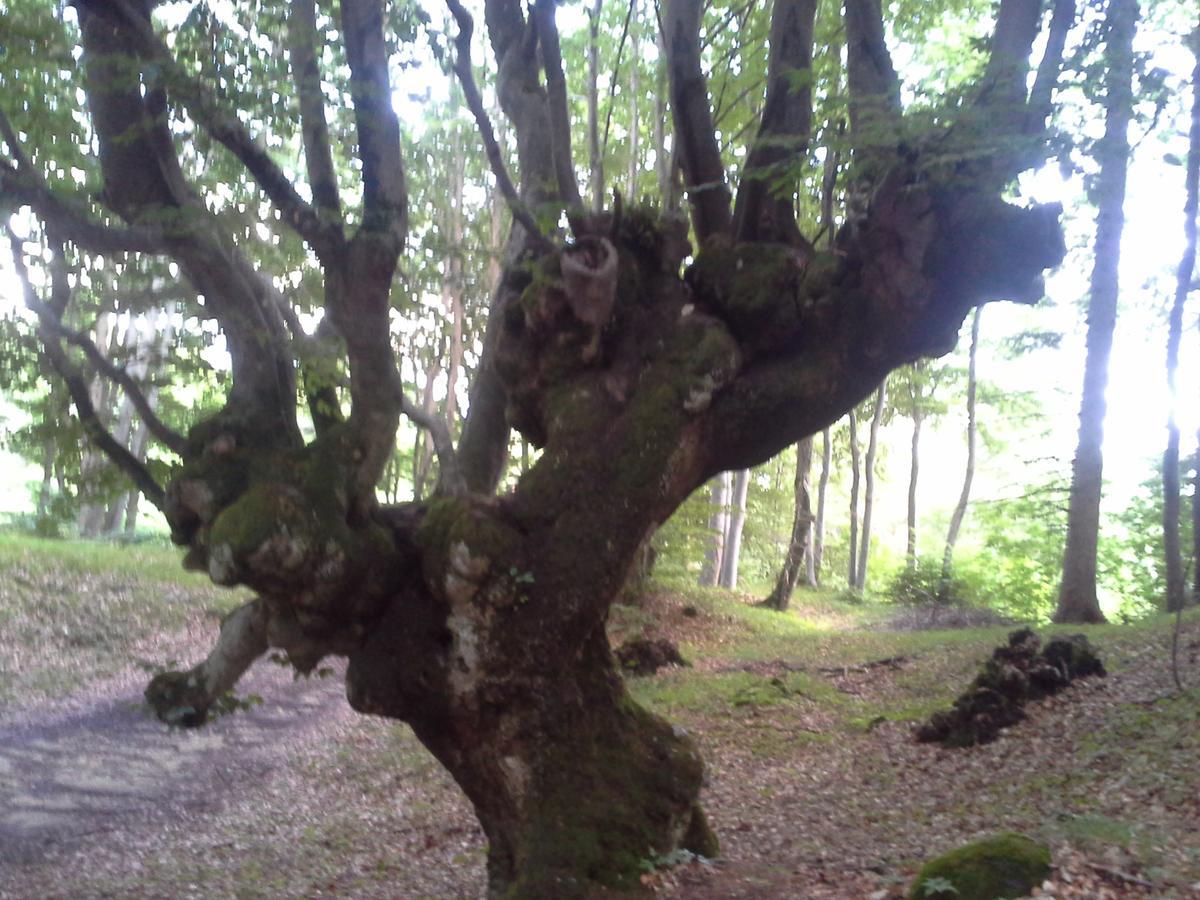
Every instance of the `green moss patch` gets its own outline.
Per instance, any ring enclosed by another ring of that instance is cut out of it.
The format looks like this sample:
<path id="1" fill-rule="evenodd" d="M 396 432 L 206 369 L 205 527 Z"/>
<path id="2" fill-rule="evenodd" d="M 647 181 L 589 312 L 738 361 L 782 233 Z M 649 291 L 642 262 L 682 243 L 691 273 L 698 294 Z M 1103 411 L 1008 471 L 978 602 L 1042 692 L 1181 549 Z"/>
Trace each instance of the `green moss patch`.
<path id="1" fill-rule="evenodd" d="M 995 900 L 1025 896 L 1049 876 L 1051 858 L 1049 849 L 1023 835 L 1010 832 L 983 839 L 949 852 L 925 864 L 918 874 L 908 895 L 911 900 Z"/>

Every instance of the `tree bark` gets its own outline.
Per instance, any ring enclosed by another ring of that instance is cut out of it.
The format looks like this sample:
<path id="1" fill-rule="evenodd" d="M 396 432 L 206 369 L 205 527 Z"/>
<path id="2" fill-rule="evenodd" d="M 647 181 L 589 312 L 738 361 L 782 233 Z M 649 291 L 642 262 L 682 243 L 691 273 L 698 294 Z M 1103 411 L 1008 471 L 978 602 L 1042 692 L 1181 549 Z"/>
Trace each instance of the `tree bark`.
<path id="1" fill-rule="evenodd" d="M 742 537 L 746 516 L 746 505 L 750 476 L 748 468 L 737 472 L 733 481 L 728 522 L 721 567 L 720 586 L 729 590 L 737 590 Z"/>
<path id="2" fill-rule="evenodd" d="M 977 382 L 976 372 L 981 316 L 981 308 L 976 308 L 972 321 L 968 368 L 967 403 L 967 458 L 962 489 L 957 503 L 953 512 L 947 535 L 942 564 L 939 588 L 939 597 L 942 603 L 949 602 L 954 551 L 969 503 L 976 462 L 977 426 L 976 408 Z"/>
<path id="3" fill-rule="evenodd" d="M 1197 236 L 1197 213 L 1200 202 L 1200 28 L 1196 33 L 1196 63 L 1192 76 L 1193 101 L 1185 183 L 1184 223 L 1185 247 L 1177 272 L 1175 296 L 1170 313 L 1166 358 L 1169 406 L 1167 426 L 1168 438 L 1163 461 L 1163 534 L 1166 569 L 1166 608 L 1170 611 L 1180 610 L 1185 602 L 1185 579 L 1179 530 L 1181 510 L 1180 489 L 1180 432 L 1176 417 L 1178 399 L 1177 374 L 1185 304 L 1192 285 L 1196 264 Z M 1194 558 L 1193 565 L 1200 565 Z"/>
<path id="4" fill-rule="evenodd" d="M 1118 306 L 1120 245 L 1124 222 L 1123 212 L 1129 156 L 1128 128 L 1132 114 L 1133 43 L 1139 11 L 1136 0 L 1111 0 L 1106 17 L 1108 70 L 1106 76 L 1106 129 L 1096 151 L 1101 165 L 1095 188 L 1098 214 L 1088 312 L 1087 349 L 1080 413 L 1079 437 L 1073 467 L 1062 578 L 1054 621 L 1062 623 L 1105 622 L 1096 591 L 1096 568 L 1103 475 L 1102 447 L 1109 359 Z"/>
<path id="5" fill-rule="evenodd" d="M 787 610 L 802 568 L 812 560 L 812 543 L 813 521 L 810 492 L 810 478 L 813 450 L 813 442 L 811 436 L 796 444 L 796 465 L 794 483 L 794 511 L 792 529 L 784 561 L 772 591 L 763 602 L 764 606 L 781 612 Z"/>

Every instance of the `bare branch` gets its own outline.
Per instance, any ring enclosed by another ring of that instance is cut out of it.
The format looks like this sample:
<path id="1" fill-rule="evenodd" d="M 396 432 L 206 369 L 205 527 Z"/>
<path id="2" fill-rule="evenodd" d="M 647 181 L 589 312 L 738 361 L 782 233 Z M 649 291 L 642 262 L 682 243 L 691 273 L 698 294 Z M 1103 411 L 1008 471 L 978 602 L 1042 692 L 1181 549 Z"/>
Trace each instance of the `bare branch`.
<path id="1" fill-rule="evenodd" d="M 547 99 L 551 127 L 550 134 L 559 193 L 569 208 L 579 208 L 583 205 L 573 165 L 571 149 L 571 131 L 566 84 L 563 70 L 559 37 L 555 19 L 556 0 L 537 0 L 532 13 L 542 50 L 543 65 L 546 77 Z"/>
<path id="2" fill-rule="evenodd" d="M 52 367 L 65 383 L 85 432 L 98 449 L 129 477 L 148 500 L 161 510 L 164 504 L 164 491 L 147 469 L 127 448 L 117 441 L 100 420 L 92 401 L 86 380 L 68 358 L 51 326 L 39 324 L 39 333 L 43 349 Z M 22 242 L 9 226 L 5 225 L 9 240 L 15 270 L 22 287 L 26 305 L 39 316 L 40 324 L 44 315 L 55 315 L 52 311 L 65 309 L 70 290 L 67 278 L 66 263 L 61 246 L 54 246 L 51 267 L 52 291 L 56 296 L 50 304 L 45 304 L 38 298 L 25 263 Z"/>
<path id="3" fill-rule="evenodd" d="M 894 141 L 902 113 L 899 92 L 899 83 L 886 42 L 880 0 L 845 0 L 844 7 L 848 61 L 849 106 L 852 137 L 857 150 Z"/>
<path id="4" fill-rule="evenodd" d="M 288 36 L 291 70 L 298 94 L 302 135 L 307 173 L 314 200 L 320 215 L 340 224 L 341 216 L 337 177 L 333 163 L 316 49 L 317 30 L 315 0 L 293 0 Z"/>
<path id="5" fill-rule="evenodd" d="M 133 377 L 123 368 L 114 364 L 87 335 L 66 327 L 50 308 L 35 297 L 26 296 L 26 305 L 39 317 L 39 321 L 57 336 L 80 349 L 99 373 L 122 388 L 149 431 L 160 443 L 182 457 L 186 451 L 186 438 L 168 426 L 158 417 L 141 387 Z"/>
<path id="6" fill-rule="evenodd" d="M 192 117 L 216 140 L 226 147 L 246 168 L 282 214 L 282 219 L 319 252 L 337 242 L 342 237 L 336 225 L 322 220 L 315 209 L 298 194 L 289 178 L 274 162 L 266 149 L 248 131 L 236 116 L 221 105 L 210 88 L 193 78 L 178 63 L 154 30 L 148 18 L 133 8 L 127 0 L 109 0 L 109 5 L 119 12 L 127 27 L 128 36 L 135 39 L 143 57 L 156 63 L 173 96 L 183 103 Z"/>
<path id="7" fill-rule="evenodd" d="M 461 84 L 467 104 L 475 119 L 484 145 L 489 164 L 501 192 L 515 219 L 526 231 L 534 243 L 542 250 L 548 252 L 554 249 L 554 245 L 541 233 L 534 218 L 520 198 L 508 174 L 490 119 L 487 114 L 474 79 L 470 51 L 470 43 L 474 26 L 473 19 L 458 0 L 447 0 L 447 4 L 458 26 L 458 34 L 455 39 L 456 52 L 454 70 Z"/>
<path id="8" fill-rule="evenodd" d="M 363 228 L 370 233 L 390 233 L 397 251 L 403 246 L 407 232 L 407 193 L 400 148 L 399 123 L 392 104 L 381 0 L 343 0 L 341 5 L 342 25 L 350 71 L 350 83 L 363 171 L 362 176 L 364 195 Z"/>
<path id="9" fill-rule="evenodd" d="M 712 235 L 729 233 L 731 225 L 730 195 L 715 135 L 706 82 L 702 72 L 699 45 L 701 5 L 693 0 L 668 0 L 664 14 L 663 30 L 668 66 L 672 110 L 679 150 L 679 158 L 688 190 L 696 234 L 702 242 Z"/>
<path id="10" fill-rule="evenodd" d="M 429 432 L 439 461 L 439 481 L 437 491 L 452 496 L 464 496 L 467 492 L 467 487 L 446 422 L 439 416 L 429 413 L 411 402 L 405 395 L 402 400 L 402 412 L 416 424 Z"/>
<path id="11" fill-rule="evenodd" d="M 776 0 L 772 14 L 767 94 L 759 131 L 744 167 L 736 202 L 733 227 L 736 239 L 783 242 L 798 246 L 805 243 L 796 225 L 794 191 L 798 178 L 793 169 L 803 157 L 811 132 L 811 69 L 816 0 Z"/>

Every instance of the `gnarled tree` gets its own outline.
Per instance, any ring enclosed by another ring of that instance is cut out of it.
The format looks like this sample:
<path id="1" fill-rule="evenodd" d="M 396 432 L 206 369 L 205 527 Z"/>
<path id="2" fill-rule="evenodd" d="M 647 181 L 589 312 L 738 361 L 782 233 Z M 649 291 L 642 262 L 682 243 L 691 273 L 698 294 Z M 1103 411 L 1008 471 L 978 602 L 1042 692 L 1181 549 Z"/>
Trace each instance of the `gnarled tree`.
<path id="1" fill-rule="evenodd" d="M 878 0 L 846 0 L 852 213 L 830 250 L 815 251 L 794 220 L 795 173 L 809 141 L 813 0 L 774 0 L 766 103 L 733 198 L 713 128 L 699 39 L 702 3 L 670 0 L 660 9 L 675 137 L 697 246 L 691 266 L 682 223 L 641 208 L 584 210 L 571 153 L 567 94 L 552 1 L 485 0 L 484 19 L 497 64 L 497 97 L 515 136 L 519 176 L 511 180 L 471 75 L 469 15 L 449 0 L 460 33 L 455 66 L 514 222 L 460 444 L 404 396 L 389 331 L 394 277 L 406 251 L 406 192 L 385 0 L 341 0 L 332 29 L 313 0 L 275 4 L 289 25 L 290 76 L 271 85 L 297 108 L 307 185 L 299 187 L 264 142 L 291 120 L 282 102 L 239 116 L 229 85 L 176 58 L 168 25 L 152 15 L 152 0 L 77 0 L 65 34 L 77 44 L 90 140 L 84 148 L 102 191 L 72 198 L 48 186 L 39 148 L 26 146 L 34 99 L 7 111 L 0 200 L 33 210 L 62 270 L 81 254 L 147 254 L 172 259 L 199 297 L 191 312 L 218 322 L 230 353 L 230 386 L 222 410 L 181 436 L 153 420 L 152 435 L 178 453 L 179 463 L 164 485 L 90 421 L 91 432 L 165 513 L 188 566 L 206 570 L 217 584 L 248 586 L 258 597 L 226 619 L 213 654 L 191 671 L 156 677 L 147 692 L 163 719 L 198 723 L 210 702 L 268 647 L 281 647 L 302 670 L 329 653 L 348 656 L 347 697 L 355 710 L 405 720 L 469 795 L 489 841 L 489 892 L 498 897 L 567 897 L 636 883 L 642 858 L 682 847 L 712 855 L 717 848 L 698 801 L 704 768 L 690 737 L 637 706 L 625 692 L 605 638 L 605 618 L 642 539 L 691 493 L 720 472 L 753 466 L 840 418 L 897 366 L 950 349 L 969 310 L 987 300 L 1036 301 L 1043 293 L 1041 274 L 1064 254 L 1056 207 L 1021 208 L 1001 198 L 1016 174 L 1037 163 L 1071 5 L 1061 2 L 1032 91 L 1026 91 L 1031 52 L 1046 17 L 1041 0 L 1001 0 L 983 73 L 964 102 L 918 118 L 904 109 Z M 323 280 L 325 327 L 310 338 L 265 266 L 255 266 L 200 193 L 191 154 L 176 138 L 185 125 L 250 175 L 283 224 L 301 238 Z M 375 491 L 404 414 L 430 429 L 441 462 L 438 489 L 423 503 L 381 506 Z M 72 384 L 64 275 L 45 304 L 29 282 L 48 351 Z M 496 497 L 511 426 L 543 452 L 510 492 Z M 354 141 L 333 141 L 323 92 L 336 80 L 352 102 Z M 298 419 L 298 379 L 311 408 L 316 437 L 305 441 Z M 565 210 L 572 233 L 547 232 Z M 74 395 L 80 416 L 88 419 L 87 396 Z"/>

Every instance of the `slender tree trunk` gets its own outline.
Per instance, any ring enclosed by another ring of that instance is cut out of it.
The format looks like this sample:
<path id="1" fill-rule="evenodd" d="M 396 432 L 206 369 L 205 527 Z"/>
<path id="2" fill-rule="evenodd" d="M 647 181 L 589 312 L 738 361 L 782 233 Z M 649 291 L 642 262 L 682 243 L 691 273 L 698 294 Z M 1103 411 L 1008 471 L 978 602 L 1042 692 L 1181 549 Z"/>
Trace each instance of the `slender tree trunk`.
<path id="1" fill-rule="evenodd" d="M 721 569 L 720 586 L 730 590 L 737 590 L 741 543 L 746 514 L 746 503 L 751 470 L 745 469 L 737 472 L 734 481 L 731 502 L 731 512 L 729 516 Z"/>
<path id="2" fill-rule="evenodd" d="M 1117 316 L 1120 246 L 1124 220 L 1123 212 L 1129 155 L 1128 128 L 1132 111 L 1133 42 L 1139 10 L 1136 0 L 1110 0 L 1106 17 L 1108 67 L 1106 77 L 1106 131 L 1096 150 L 1101 166 L 1094 190 L 1098 208 L 1098 217 L 1088 314 L 1087 349 L 1080 415 L 1079 440 L 1074 461 L 1061 587 L 1054 622 L 1105 622 L 1096 594 L 1096 567 L 1103 471 L 1102 447 L 1109 359 Z"/>
<path id="3" fill-rule="evenodd" d="M 709 523 L 710 539 L 699 581 L 700 586 L 714 587 L 719 583 L 724 558 L 732 475 L 728 471 L 710 481 L 710 490 L 712 510 Z"/>
<path id="4" fill-rule="evenodd" d="M 664 211 L 670 211 L 675 208 L 671 203 L 674 157 L 673 149 L 668 152 L 666 144 L 670 114 L 668 107 L 668 77 L 665 46 L 661 28 L 655 27 L 657 38 L 657 65 L 655 77 L 654 145 L 656 179 L 658 195 L 664 205 Z"/>
<path id="5" fill-rule="evenodd" d="M 595 212 L 599 212 L 603 209 L 604 197 L 604 177 L 599 128 L 599 33 L 603 0 L 596 0 L 588 11 L 589 23 L 587 58 L 588 66 L 587 120 L 590 179 L 592 191 L 592 205 Z"/>
<path id="6" fill-rule="evenodd" d="M 1193 590 L 1193 605 L 1200 605 L 1200 427 L 1196 435 L 1197 443 L 1196 460 L 1193 478 L 1192 511 L 1193 539 L 1192 558 Z"/>
<path id="7" fill-rule="evenodd" d="M 826 503 L 831 472 L 832 455 L 831 434 L 830 428 L 825 428 L 822 433 L 822 462 L 818 485 L 816 518 L 814 532 L 813 564 L 815 583 L 819 587 L 821 576 L 824 550 L 825 534 Z"/>
<path id="8" fill-rule="evenodd" d="M 847 579 L 848 587 L 852 589 L 857 585 L 858 521 L 858 509 L 860 486 L 860 455 L 857 432 L 857 411 L 853 409 L 848 414 L 851 463 L 851 483 L 849 513 L 849 559 Z"/>
<path id="9" fill-rule="evenodd" d="M 917 560 L 918 519 L 917 514 L 917 491 L 919 471 L 919 448 L 923 416 L 919 409 L 914 409 L 911 445 L 911 456 L 907 503 L 906 565 L 910 570 L 915 569 Z"/>
<path id="10" fill-rule="evenodd" d="M 449 218 L 447 230 L 451 246 L 443 288 L 443 299 L 451 330 L 447 371 L 447 395 L 445 403 L 445 419 L 448 427 L 452 429 L 458 413 L 457 400 L 457 384 L 462 365 L 464 349 L 463 338 L 465 310 L 464 301 L 465 282 L 464 269 L 464 218 L 462 209 L 464 197 L 465 159 L 462 142 L 456 139 L 451 167 L 451 195 L 447 213 Z"/>
<path id="11" fill-rule="evenodd" d="M 52 499 L 55 452 L 54 442 L 46 442 L 43 446 L 42 481 L 38 496 L 36 518 L 39 523 L 48 516 Z"/>
<path id="12" fill-rule="evenodd" d="M 630 86 L 630 153 L 628 171 L 628 189 L 627 199 L 631 205 L 637 202 L 637 191 L 638 177 L 641 168 L 640 164 L 639 81 L 640 58 L 639 35 L 639 0 L 631 0 L 630 23 L 630 55 L 629 60 Z"/>
<path id="13" fill-rule="evenodd" d="M 951 583 L 954 551 L 969 503 L 976 462 L 977 428 L 977 377 L 976 372 L 981 316 L 981 307 L 977 307 L 973 313 L 968 366 L 967 409 L 967 459 L 962 490 L 950 521 L 943 557 L 939 588 L 939 598 L 943 603 L 948 602 Z"/>
<path id="14" fill-rule="evenodd" d="M 865 475 L 861 543 L 859 554 L 856 586 L 859 591 L 865 590 L 867 578 L 874 494 L 874 470 L 877 451 L 878 435 L 886 399 L 886 380 L 880 384 L 875 400 L 876 405 L 870 428 L 868 444 L 864 466 Z"/>
<path id="15" fill-rule="evenodd" d="M 1193 105 L 1185 183 L 1184 225 L 1185 247 L 1177 272 L 1176 289 L 1170 314 L 1166 361 L 1169 401 L 1167 429 L 1168 437 L 1163 463 L 1163 508 L 1164 548 L 1167 586 L 1166 603 L 1168 611 L 1178 611 L 1185 604 L 1185 582 L 1179 528 L 1181 511 L 1180 488 L 1180 432 L 1176 417 L 1178 359 L 1183 327 L 1184 307 L 1194 277 L 1196 258 L 1198 197 L 1200 193 L 1200 29 L 1197 34 L 1197 62 L 1192 74 Z"/>
<path id="16" fill-rule="evenodd" d="M 780 611 L 787 609 L 801 570 L 812 558 L 811 550 L 813 525 L 810 491 L 810 478 L 813 450 L 813 438 L 802 439 L 796 446 L 797 456 L 794 483 L 794 513 L 791 533 L 784 561 L 772 592 L 763 602 L 764 606 Z"/>
<path id="17" fill-rule="evenodd" d="M 432 446 L 427 434 L 422 430 L 417 430 L 417 445 L 414 451 L 414 476 L 413 483 L 414 499 L 418 501 L 423 499 L 432 463 Z M 425 383 L 422 401 L 422 410 L 427 416 L 432 414 L 436 406 L 436 401 L 434 392 L 436 380 L 441 371 L 440 350 L 427 367 L 425 373 Z"/>

